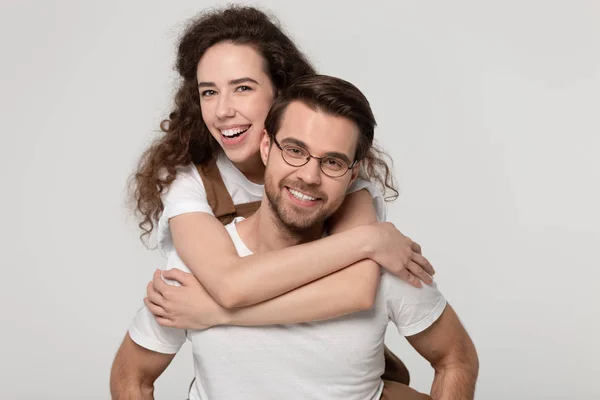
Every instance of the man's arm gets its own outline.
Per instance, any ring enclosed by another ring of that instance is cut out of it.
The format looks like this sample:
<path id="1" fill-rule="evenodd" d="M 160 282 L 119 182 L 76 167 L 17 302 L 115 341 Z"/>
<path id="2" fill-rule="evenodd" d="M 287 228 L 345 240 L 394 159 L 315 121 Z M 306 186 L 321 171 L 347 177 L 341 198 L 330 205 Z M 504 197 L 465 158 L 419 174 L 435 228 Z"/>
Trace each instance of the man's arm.
<path id="1" fill-rule="evenodd" d="M 113 400 L 147 400 L 154 399 L 153 393 L 155 380 L 161 375 L 173 359 L 176 354 L 164 354 L 152 351 L 138 345 L 127 334 L 124 339 L 116 355 L 112 366 L 110 378 L 110 386 L 111 396 Z"/>
<path id="2" fill-rule="evenodd" d="M 435 371 L 435 375 L 431 390 L 431 395 L 434 400 L 469 400 L 474 398 L 475 385 L 478 374 L 479 364 L 477 353 L 473 343 L 451 306 L 447 305 L 445 309 L 437 321 L 424 331 L 415 335 L 406 337 L 410 344 L 426 359 L 430 362 Z"/>

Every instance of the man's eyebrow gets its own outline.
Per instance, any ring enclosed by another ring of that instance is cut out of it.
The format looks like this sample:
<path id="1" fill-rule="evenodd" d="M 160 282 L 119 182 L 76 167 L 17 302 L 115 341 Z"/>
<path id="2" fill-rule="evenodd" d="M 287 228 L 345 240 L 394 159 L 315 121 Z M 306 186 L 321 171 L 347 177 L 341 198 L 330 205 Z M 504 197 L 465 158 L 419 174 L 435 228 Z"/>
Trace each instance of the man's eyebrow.
<path id="1" fill-rule="evenodd" d="M 243 83 L 253 83 L 259 85 L 259 84 L 256 80 L 249 77 L 243 77 L 241 78 L 235 79 L 228 81 L 229 85 L 237 85 Z M 199 82 L 198 85 L 199 88 L 204 87 L 214 87 L 217 85 L 213 82 Z"/>
<path id="2" fill-rule="evenodd" d="M 304 148 L 308 151 L 308 147 L 305 143 L 300 140 L 293 138 L 286 138 L 281 141 L 281 145 L 287 144 L 291 144 Z M 318 158 L 329 157 L 334 157 L 339 158 L 343 160 L 349 164 L 351 164 L 351 162 L 349 158 L 346 154 L 339 152 L 326 152 L 324 156 Z"/>

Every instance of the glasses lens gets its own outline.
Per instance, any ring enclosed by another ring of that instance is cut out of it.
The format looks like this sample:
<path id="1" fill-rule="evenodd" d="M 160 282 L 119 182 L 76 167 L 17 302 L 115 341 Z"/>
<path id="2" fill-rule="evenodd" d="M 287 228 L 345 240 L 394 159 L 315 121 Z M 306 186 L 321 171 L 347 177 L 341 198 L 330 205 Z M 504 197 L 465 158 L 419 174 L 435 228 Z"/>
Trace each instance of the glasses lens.
<path id="1" fill-rule="evenodd" d="M 321 168 L 326 175 L 333 177 L 339 177 L 343 175 L 348 171 L 349 167 L 346 161 L 342 159 L 335 157 L 327 157 L 321 160 Z"/>
<path id="2" fill-rule="evenodd" d="M 308 152 L 304 149 L 300 147 L 296 146 L 290 145 L 283 147 L 282 154 L 285 161 L 294 166 L 301 166 L 305 164 L 309 158 Z"/>

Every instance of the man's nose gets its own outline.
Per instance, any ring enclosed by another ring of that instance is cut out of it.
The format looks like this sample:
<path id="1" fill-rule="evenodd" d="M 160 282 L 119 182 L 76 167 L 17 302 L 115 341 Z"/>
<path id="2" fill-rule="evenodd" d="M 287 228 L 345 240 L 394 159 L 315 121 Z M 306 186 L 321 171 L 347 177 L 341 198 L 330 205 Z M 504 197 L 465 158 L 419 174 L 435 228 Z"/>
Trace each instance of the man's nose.
<path id="1" fill-rule="evenodd" d="M 321 176 L 322 172 L 320 166 L 320 160 L 311 157 L 311 159 L 304 165 L 300 167 L 297 173 L 298 178 L 308 184 L 317 185 L 321 183 Z"/>

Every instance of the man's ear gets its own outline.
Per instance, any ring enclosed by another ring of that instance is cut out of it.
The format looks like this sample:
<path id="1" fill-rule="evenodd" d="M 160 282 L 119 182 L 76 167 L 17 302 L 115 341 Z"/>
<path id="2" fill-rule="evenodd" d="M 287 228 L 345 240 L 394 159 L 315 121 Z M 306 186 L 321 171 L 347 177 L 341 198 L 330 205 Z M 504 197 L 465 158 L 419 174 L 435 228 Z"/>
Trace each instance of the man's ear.
<path id="1" fill-rule="evenodd" d="M 270 137 L 266 130 L 267 129 L 263 129 L 262 134 L 260 145 L 260 154 L 264 165 L 266 166 L 271 146 L 271 142 Z"/>
<path id="2" fill-rule="evenodd" d="M 349 186 L 353 185 L 359 176 L 360 169 L 361 163 L 363 161 L 358 161 L 354 166 L 351 171 L 351 180 L 349 184 Z"/>

